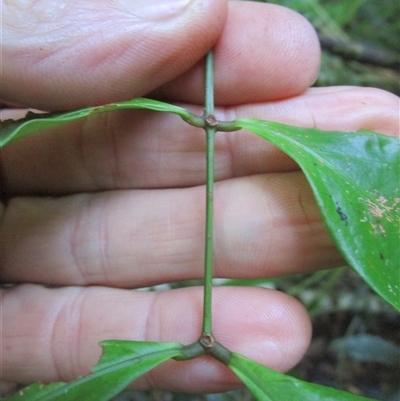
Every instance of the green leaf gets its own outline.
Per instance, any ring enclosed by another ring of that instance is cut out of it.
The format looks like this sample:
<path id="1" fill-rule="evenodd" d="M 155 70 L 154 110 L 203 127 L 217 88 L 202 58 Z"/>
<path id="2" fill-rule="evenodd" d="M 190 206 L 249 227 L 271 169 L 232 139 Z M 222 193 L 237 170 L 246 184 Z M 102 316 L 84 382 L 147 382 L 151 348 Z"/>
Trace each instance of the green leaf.
<path id="1" fill-rule="evenodd" d="M 185 120 L 191 119 L 191 114 L 186 110 L 180 107 L 154 100 L 142 98 L 127 101 L 114 103 L 103 106 L 91 107 L 69 112 L 51 113 L 35 114 L 37 113 L 29 113 L 25 118 L 17 120 L 5 120 L 0 123 L 0 148 L 11 142 L 22 137 L 80 119 L 96 114 L 114 110 L 133 109 L 146 109 L 156 111 L 173 113 L 179 115 Z"/>
<path id="2" fill-rule="evenodd" d="M 370 399 L 328 387 L 302 381 L 293 377 L 280 373 L 238 354 L 232 353 L 231 359 L 228 365 L 236 374 L 253 394 L 257 400 L 264 401 L 280 401 L 284 400 L 297 401 L 370 401 Z"/>
<path id="3" fill-rule="evenodd" d="M 108 340 L 101 343 L 104 350 L 100 361 L 93 369 L 91 375 L 83 377 L 70 383 L 53 383 L 49 385 L 34 384 L 22 390 L 6 401 L 79 401 L 107 401 L 126 388 L 129 384 L 161 363 L 174 357 L 183 356 L 182 350 L 183 346 L 177 343 L 141 342 Z"/>
<path id="4" fill-rule="evenodd" d="M 350 265 L 356 270 L 373 289 L 398 310 L 400 310 L 400 257 L 399 234 L 400 211 L 399 175 L 400 146 L 397 138 L 365 131 L 358 131 L 353 133 L 331 132 L 287 126 L 282 124 L 257 120 L 239 119 L 236 124 L 255 133 L 273 143 L 295 160 L 299 164 L 311 185 L 325 221 L 337 245 Z"/>

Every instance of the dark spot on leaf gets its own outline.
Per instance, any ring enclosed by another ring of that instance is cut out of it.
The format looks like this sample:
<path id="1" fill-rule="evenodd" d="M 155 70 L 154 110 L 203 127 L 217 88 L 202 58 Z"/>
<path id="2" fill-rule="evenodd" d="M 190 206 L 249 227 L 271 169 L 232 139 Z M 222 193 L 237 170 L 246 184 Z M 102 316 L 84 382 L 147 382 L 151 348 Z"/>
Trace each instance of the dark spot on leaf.
<path id="1" fill-rule="evenodd" d="M 348 226 L 348 219 L 347 215 L 343 212 L 341 208 L 338 206 L 336 210 L 338 214 L 339 215 L 341 220 L 345 222 L 346 226 Z"/>
<path id="2" fill-rule="evenodd" d="M 383 254 L 381 253 L 379 253 L 379 256 L 381 260 L 384 260 L 385 259 Z"/>

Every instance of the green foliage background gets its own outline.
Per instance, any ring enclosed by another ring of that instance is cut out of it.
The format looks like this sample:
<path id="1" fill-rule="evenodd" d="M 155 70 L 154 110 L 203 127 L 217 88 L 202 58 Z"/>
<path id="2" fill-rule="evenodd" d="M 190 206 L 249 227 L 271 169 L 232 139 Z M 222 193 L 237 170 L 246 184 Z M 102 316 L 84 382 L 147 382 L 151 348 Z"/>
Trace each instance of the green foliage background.
<path id="1" fill-rule="evenodd" d="M 372 292 L 365 283 L 348 268 L 343 268 L 286 278 L 250 281 L 236 280 L 216 283 L 220 285 L 260 285 L 279 289 L 299 298 L 306 306 L 313 320 L 314 336 L 309 353 L 292 373 L 296 376 L 309 381 L 336 387 L 385 401 L 400 401 L 400 388 L 398 382 L 400 375 L 400 318 L 397 312 Z M 322 61 L 320 75 L 314 86 L 352 85 L 378 87 L 400 95 L 400 14 L 400 2 L 396 0 L 277 0 L 268 2 L 289 7 L 303 14 L 316 28 L 322 43 Z M 128 392 L 117 397 L 116 401 L 248 401 L 254 399 L 247 389 L 221 394 L 193 395 L 158 391 L 138 392 Z M 194 285 L 198 282 L 185 282 L 173 286 Z"/>

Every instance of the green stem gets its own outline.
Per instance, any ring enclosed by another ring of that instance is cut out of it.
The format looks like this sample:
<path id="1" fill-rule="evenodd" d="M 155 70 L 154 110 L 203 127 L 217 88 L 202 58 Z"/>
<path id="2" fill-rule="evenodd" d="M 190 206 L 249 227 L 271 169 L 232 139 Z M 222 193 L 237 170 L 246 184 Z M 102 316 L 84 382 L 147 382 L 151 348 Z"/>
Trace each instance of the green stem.
<path id="1" fill-rule="evenodd" d="M 213 204 L 214 182 L 214 142 L 217 122 L 214 115 L 214 70 L 213 54 L 211 50 L 206 56 L 205 77 L 205 125 L 207 148 L 206 152 L 207 156 L 206 169 L 206 220 L 204 278 L 204 293 L 203 316 L 203 333 L 212 335 L 212 289 L 213 267 Z"/>

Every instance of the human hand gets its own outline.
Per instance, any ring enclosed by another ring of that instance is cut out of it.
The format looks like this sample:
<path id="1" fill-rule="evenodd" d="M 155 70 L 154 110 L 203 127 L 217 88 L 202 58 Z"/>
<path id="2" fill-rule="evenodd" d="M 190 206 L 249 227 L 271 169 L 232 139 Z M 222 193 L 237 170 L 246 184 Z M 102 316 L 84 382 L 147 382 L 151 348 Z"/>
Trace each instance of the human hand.
<path id="1" fill-rule="evenodd" d="M 2 289 L 2 380 L 21 383 L 69 380 L 88 373 L 100 355 L 99 340 L 112 339 L 171 341 L 187 344 L 198 340 L 202 314 L 202 289 L 188 288 L 162 292 L 133 292 L 132 288 L 201 277 L 203 268 L 205 159 L 204 132 L 187 125 L 174 116 L 143 111 L 126 111 L 103 114 L 15 142 L 1 151 L 2 188 L 6 203 L 1 222 L 1 282 L 27 283 Z M 147 94 L 170 101 L 177 101 L 201 115 L 203 94 L 202 62 L 197 62 L 215 43 L 217 116 L 221 120 L 250 117 L 324 129 L 349 130 L 364 128 L 391 134 L 398 133 L 398 98 L 383 91 L 357 88 L 331 88 L 307 89 L 316 77 L 319 63 L 319 46 L 313 29 L 297 14 L 278 6 L 245 2 L 231 2 L 228 9 L 225 1 L 192 1 L 182 14 L 150 22 L 141 8 L 150 2 L 130 2 L 133 14 L 119 10 L 115 1 L 39 1 L 24 9 L 26 2 L 4 2 L 2 100 L 44 110 L 68 109 L 132 98 Z M 243 131 L 217 134 L 216 148 L 215 239 L 215 276 L 252 278 L 297 273 L 343 263 L 324 226 L 304 176 L 287 156 L 253 135 Z M 289 370 L 303 355 L 310 339 L 310 322 L 300 303 L 280 292 L 256 288 L 215 288 L 214 293 L 214 336 L 225 346 L 278 370 Z M 237 386 L 239 382 L 225 367 L 206 357 L 186 362 L 168 362 L 133 384 L 137 388 L 165 388 L 181 391 L 221 391 Z M 4 116 L 19 113 L 18 109 L 3 111 Z"/>

